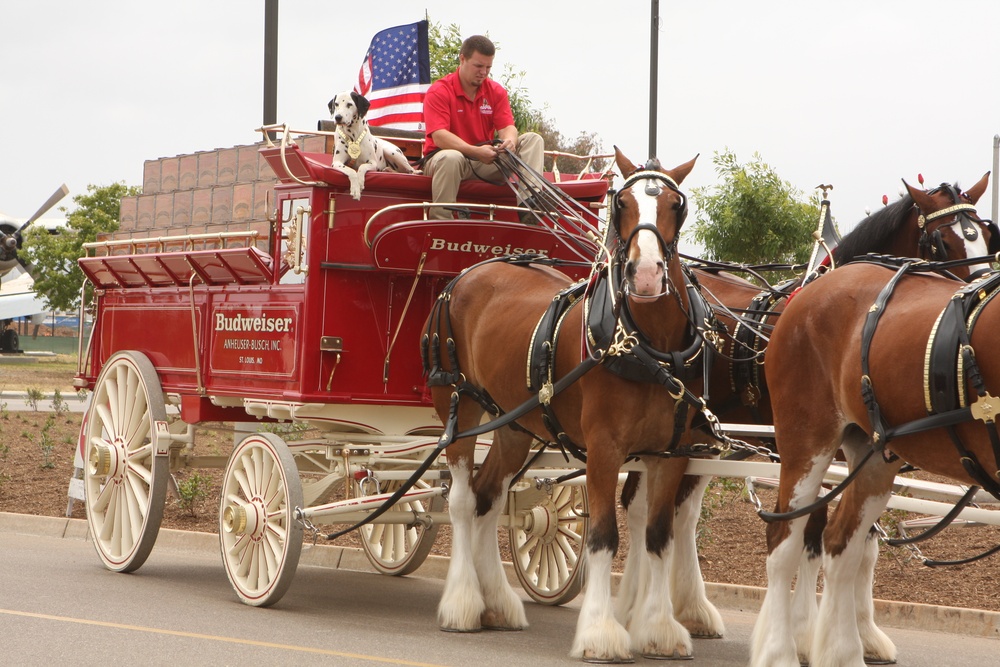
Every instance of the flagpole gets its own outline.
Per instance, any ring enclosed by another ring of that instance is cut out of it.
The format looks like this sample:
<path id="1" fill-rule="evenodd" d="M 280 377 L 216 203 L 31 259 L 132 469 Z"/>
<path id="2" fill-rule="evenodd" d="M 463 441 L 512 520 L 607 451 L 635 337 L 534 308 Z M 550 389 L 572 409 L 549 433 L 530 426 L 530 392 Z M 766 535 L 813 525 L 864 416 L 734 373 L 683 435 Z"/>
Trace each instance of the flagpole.
<path id="1" fill-rule="evenodd" d="M 651 0 L 651 13 L 650 62 L 649 105 L 649 159 L 657 156 L 657 126 L 656 122 L 657 110 L 658 50 L 659 0 Z"/>
<path id="2" fill-rule="evenodd" d="M 277 84 L 278 20 L 278 0 L 265 0 L 264 31 L 264 69 L 263 92 L 263 125 L 275 125 L 277 121 Z"/>

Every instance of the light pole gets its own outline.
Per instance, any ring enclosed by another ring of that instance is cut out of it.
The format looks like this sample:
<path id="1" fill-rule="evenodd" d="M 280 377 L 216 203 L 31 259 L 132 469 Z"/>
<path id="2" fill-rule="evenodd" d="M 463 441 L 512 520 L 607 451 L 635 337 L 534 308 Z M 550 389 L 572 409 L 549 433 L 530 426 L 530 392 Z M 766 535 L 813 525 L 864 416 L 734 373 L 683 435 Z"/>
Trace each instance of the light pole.
<path id="1" fill-rule="evenodd" d="M 651 10 L 650 59 L 649 110 L 649 159 L 657 156 L 657 133 L 656 129 L 657 103 L 658 54 L 659 4 L 659 0 L 651 0 Z"/>

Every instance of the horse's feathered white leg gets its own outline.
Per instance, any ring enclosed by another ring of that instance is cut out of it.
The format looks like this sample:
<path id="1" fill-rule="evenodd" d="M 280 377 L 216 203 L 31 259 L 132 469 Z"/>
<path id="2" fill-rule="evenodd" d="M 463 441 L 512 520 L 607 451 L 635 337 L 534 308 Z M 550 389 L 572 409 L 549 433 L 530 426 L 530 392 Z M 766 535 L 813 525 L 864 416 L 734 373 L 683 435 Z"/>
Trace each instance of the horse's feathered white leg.
<path id="1" fill-rule="evenodd" d="M 883 511 L 888 499 L 888 494 L 866 498 L 859 516 L 848 521 L 848 529 L 853 531 L 841 538 L 843 545 L 830 545 L 828 537 L 824 539 L 824 561 L 825 581 L 824 590 L 818 611 L 810 659 L 810 667 L 864 667 L 864 650 L 858 630 L 858 614 L 855 602 L 858 579 L 865 579 L 866 575 L 859 572 L 867 552 L 868 529 Z M 846 498 L 837 509 L 837 513 L 845 511 Z"/>
<path id="2" fill-rule="evenodd" d="M 633 647 L 645 656 L 656 658 L 684 658 L 692 655 L 693 651 L 690 632 L 675 619 L 669 590 L 670 568 L 672 544 L 668 545 L 662 554 L 647 553 L 650 575 L 649 585 L 640 599 L 641 603 L 635 615 L 630 629 Z"/>
<path id="3" fill-rule="evenodd" d="M 750 667 L 799 667 L 799 662 L 792 633 L 791 584 L 802 550 L 802 534 L 806 520 L 800 519 L 790 524 L 790 534 L 768 556 L 766 564 L 768 585 L 766 594 L 751 636 Z"/>
<path id="4" fill-rule="evenodd" d="M 634 495 L 627 508 L 627 521 L 630 540 L 626 559 L 615 602 L 615 617 L 627 628 L 630 624 L 632 615 L 638 602 L 639 591 L 647 590 L 649 575 L 645 544 L 645 533 L 647 517 L 646 485 L 648 476 L 642 473 Z"/>
<path id="5" fill-rule="evenodd" d="M 692 490 L 678 505 L 675 513 L 672 561 L 670 568 L 670 585 L 675 617 L 693 636 L 707 638 L 721 637 L 726 630 L 720 613 L 707 597 L 703 578 L 698 561 L 697 542 L 697 526 L 700 518 L 703 496 L 711 478 L 704 476 L 699 478 Z"/>
<path id="6" fill-rule="evenodd" d="M 486 514 L 475 519 L 473 533 L 473 546 L 476 571 L 478 575 L 486 610 L 482 615 L 482 624 L 483 628 L 517 630 L 528 627 L 523 602 L 506 578 L 500 556 L 498 540 L 498 529 L 499 517 L 506 500 L 502 492 L 498 498 L 493 499 L 490 509 Z M 509 476 L 500 487 L 507 490 L 511 478 Z"/>
<path id="7" fill-rule="evenodd" d="M 878 662 L 895 662 L 897 655 L 895 644 L 882 630 L 875 625 L 874 618 L 873 590 L 875 565 L 879 554 L 878 540 L 873 533 L 869 532 L 860 566 L 855 591 L 855 600 L 858 628 L 866 660 Z"/>
<path id="8" fill-rule="evenodd" d="M 450 631 L 475 631 L 481 629 L 481 618 L 485 607 L 475 567 L 473 544 L 474 535 L 473 520 L 475 509 L 475 498 L 471 486 L 472 471 L 464 464 L 451 467 L 452 485 L 449 495 L 449 513 L 452 525 L 452 552 L 442 597 L 438 609 L 438 622 L 442 629 Z"/>
<path id="9" fill-rule="evenodd" d="M 593 552 L 588 546 L 586 556 L 586 585 L 571 652 L 571 657 L 618 662 L 631 660 L 629 633 L 614 617 L 610 591 L 610 583 L 612 552 L 604 548 Z"/>
<path id="10" fill-rule="evenodd" d="M 808 664 L 811 651 L 812 637 L 818 605 L 817 598 L 818 577 L 822 561 L 822 553 L 811 553 L 803 551 L 800 562 L 791 604 L 792 616 L 796 620 L 795 627 L 795 641 L 799 659 L 802 664 Z"/>

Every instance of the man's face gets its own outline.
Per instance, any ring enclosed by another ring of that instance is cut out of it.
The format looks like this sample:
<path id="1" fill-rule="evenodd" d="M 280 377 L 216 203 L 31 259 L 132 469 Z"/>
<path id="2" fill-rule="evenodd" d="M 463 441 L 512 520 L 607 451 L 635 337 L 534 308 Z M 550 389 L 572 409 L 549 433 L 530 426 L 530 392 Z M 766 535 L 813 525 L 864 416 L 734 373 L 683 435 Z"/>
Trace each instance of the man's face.
<path id="1" fill-rule="evenodd" d="M 494 56 L 485 56 L 478 52 L 474 52 L 468 59 L 460 55 L 459 76 L 463 84 L 474 87 L 478 89 L 489 75 L 493 64 Z"/>

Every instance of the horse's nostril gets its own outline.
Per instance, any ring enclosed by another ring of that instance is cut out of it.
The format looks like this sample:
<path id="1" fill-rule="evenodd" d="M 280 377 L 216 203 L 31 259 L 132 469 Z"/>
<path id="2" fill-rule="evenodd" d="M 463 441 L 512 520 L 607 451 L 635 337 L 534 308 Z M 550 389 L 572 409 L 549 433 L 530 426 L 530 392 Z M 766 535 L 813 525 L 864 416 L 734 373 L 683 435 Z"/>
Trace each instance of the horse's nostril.
<path id="1" fill-rule="evenodd" d="M 636 271 L 636 267 L 634 262 L 630 260 L 625 263 L 624 269 L 624 273 L 626 277 L 630 278 L 634 278 Z"/>

